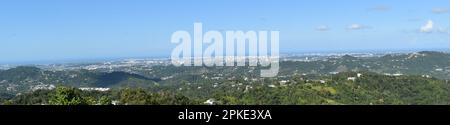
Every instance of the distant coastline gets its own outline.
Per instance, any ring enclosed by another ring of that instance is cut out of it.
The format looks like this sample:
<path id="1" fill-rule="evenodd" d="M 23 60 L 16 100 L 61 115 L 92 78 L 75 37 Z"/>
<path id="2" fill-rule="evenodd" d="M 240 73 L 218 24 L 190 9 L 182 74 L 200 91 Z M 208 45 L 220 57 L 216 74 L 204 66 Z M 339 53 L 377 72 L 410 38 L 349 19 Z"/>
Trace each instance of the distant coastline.
<path id="1" fill-rule="evenodd" d="M 135 56 L 113 57 L 107 57 L 89 58 L 67 59 L 42 60 L 19 61 L 6 61 L 0 62 L 0 65 L 9 65 L 13 66 L 32 65 L 39 65 L 60 64 L 73 64 L 71 63 L 79 64 L 88 63 L 86 64 L 93 63 L 98 63 L 110 61 L 117 61 L 129 59 L 168 59 L 171 57 L 168 55 L 161 55 L 159 56 Z M 393 53 L 410 53 L 424 51 L 434 51 L 441 52 L 450 53 L 450 48 L 417 48 L 413 49 L 385 49 L 387 50 L 379 49 L 364 49 L 342 50 L 326 50 L 310 51 L 306 50 L 300 51 L 281 51 L 281 56 L 289 55 L 294 54 L 300 54 L 304 55 L 313 54 L 331 54 L 336 53 L 334 54 L 351 53 L 375 53 L 379 54 L 382 53 L 386 54 Z"/>

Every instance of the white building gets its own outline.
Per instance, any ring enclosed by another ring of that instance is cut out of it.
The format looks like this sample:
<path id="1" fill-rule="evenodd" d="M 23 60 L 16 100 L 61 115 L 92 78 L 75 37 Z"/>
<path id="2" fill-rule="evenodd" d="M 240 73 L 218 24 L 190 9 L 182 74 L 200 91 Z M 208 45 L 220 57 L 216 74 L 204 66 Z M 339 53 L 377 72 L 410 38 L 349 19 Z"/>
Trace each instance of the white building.
<path id="1" fill-rule="evenodd" d="M 404 74 L 398 73 L 394 74 L 391 75 L 393 76 L 402 76 Z"/>
<path id="2" fill-rule="evenodd" d="M 361 73 L 357 73 L 357 77 L 359 78 L 363 75 Z"/>
<path id="3" fill-rule="evenodd" d="M 79 88 L 80 90 L 85 91 L 102 91 L 100 92 L 108 91 L 111 89 L 109 88 L 90 88 L 87 87 L 83 88 Z"/>
<path id="4" fill-rule="evenodd" d="M 356 79 L 356 77 L 348 77 L 347 80 L 351 81 L 355 81 Z"/>
<path id="5" fill-rule="evenodd" d="M 319 80 L 320 83 L 325 84 L 327 82 L 324 80 Z"/>
<path id="6" fill-rule="evenodd" d="M 209 99 L 203 103 L 209 105 L 214 105 L 215 104 L 215 100 L 213 99 Z"/>

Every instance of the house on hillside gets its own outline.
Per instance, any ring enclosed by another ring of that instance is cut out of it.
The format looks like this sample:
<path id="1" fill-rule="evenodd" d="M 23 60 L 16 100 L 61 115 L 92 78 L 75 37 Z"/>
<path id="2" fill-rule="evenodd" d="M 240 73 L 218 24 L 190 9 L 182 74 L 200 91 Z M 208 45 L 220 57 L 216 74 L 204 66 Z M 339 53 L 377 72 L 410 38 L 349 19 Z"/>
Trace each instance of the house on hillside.
<path id="1" fill-rule="evenodd" d="M 204 102 L 204 104 L 209 105 L 214 105 L 216 101 L 214 100 L 216 99 L 208 99 L 208 100 Z"/>
<path id="2" fill-rule="evenodd" d="M 356 77 L 348 77 L 347 80 L 350 81 L 355 81 L 356 79 Z"/>

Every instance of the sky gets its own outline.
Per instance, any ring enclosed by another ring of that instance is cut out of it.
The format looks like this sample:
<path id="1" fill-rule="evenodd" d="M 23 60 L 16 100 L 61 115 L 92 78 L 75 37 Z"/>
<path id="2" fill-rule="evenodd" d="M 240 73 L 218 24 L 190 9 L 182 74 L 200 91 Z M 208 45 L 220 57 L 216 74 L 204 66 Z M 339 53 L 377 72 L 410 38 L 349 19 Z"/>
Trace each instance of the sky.
<path id="1" fill-rule="evenodd" d="M 257 31 L 261 30 L 280 31 L 280 52 L 287 52 L 354 51 L 374 50 L 443 49 L 450 48 L 450 1 L 446 0 L 342 0 L 338 1 L 330 0 L 218 0 L 211 1 L 199 0 L 59 0 L 1 0 L 0 5 L 0 63 L 54 60 L 87 59 L 129 57 L 144 57 L 169 56 L 176 45 L 169 42 L 173 32 L 181 30 L 192 31 L 194 22 L 203 22 L 203 31 L 216 30 L 222 31 L 229 30 Z"/>

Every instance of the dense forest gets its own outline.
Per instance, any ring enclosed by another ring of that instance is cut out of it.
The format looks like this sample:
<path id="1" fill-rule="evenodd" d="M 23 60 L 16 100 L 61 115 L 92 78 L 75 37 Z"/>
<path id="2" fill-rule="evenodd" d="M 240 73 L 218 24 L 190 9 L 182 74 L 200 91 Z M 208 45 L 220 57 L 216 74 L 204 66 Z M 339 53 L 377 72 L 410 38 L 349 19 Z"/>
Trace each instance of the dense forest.
<path id="1" fill-rule="evenodd" d="M 173 87 L 168 86 L 155 88 L 134 88 L 114 89 L 110 91 L 83 91 L 77 88 L 60 86 L 55 89 L 49 90 L 39 90 L 11 97 L 3 97 L 2 104 L 37 105 L 47 104 L 54 105 L 109 105 L 113 104 L 118 105 L 186 105 L 190 104 L 195 105 L 213 104 L 226 105 L 265 105 L 269 104 L 282 105 L 295 105 L 299 104 L 304 105 L 336 105 L 357 104 L 368 105 L 391 104 L 405 104 L 409 105 L 424 104 L 450 104 L 450 85 L 447 81 L 419 76 L 389 76 L 366 72 L 357 73 L 353 72 L 343 72 L 335 75 L 331 78 L 325 81 L 319 81 L 307 80 L 300 76 L 294 78 L 285 83 L 281 83 L 268 80 L 264 82 L 251 85 L 246 85 L 240 84 L 236 81 L 232 81 L 220 85 L 214 84 L 185 84 L 181 86 Z"/>

